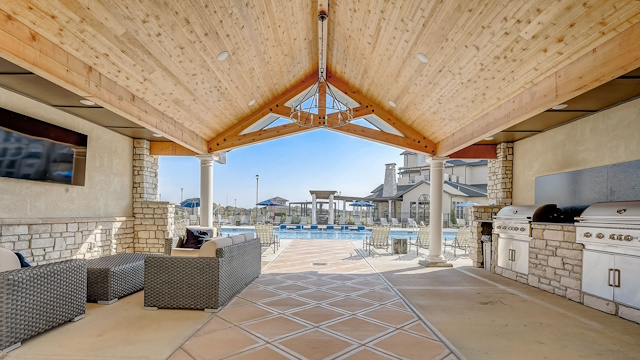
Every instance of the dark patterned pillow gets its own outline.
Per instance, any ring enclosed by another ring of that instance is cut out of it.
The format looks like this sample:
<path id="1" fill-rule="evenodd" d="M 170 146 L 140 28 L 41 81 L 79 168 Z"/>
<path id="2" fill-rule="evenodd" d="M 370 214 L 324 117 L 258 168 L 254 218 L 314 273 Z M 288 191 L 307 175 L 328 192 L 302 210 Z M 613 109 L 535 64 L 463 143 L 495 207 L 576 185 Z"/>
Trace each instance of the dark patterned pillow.
<path id="1" fill-rule="evenodd" d="M 202 245 L 204 241 L 212 236 L 212 230 L 195 229 L 187 227 L 186 230 L 186 238 L 183 243 L 182 248 L 188 248 L 199 249 Z"/>

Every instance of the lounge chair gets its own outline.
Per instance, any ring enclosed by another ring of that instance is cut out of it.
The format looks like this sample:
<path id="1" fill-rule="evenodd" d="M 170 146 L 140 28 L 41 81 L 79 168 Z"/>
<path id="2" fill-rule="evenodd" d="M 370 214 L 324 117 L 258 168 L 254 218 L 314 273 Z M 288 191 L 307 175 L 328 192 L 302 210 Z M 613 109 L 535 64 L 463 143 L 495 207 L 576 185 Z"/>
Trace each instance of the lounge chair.
<path id="1" fill-rule="evenodd" d="M 408 227 L 413 228 L 417 228 L 418 226 L 418 225 L 414 219 L 410 218 L 409 219 L 408 217 L 407 222 Z"/>
<path id="2" fill-rule="evenodd" d="M 281 223 L 281 217 L 279 216 L 275 216 L 273 222 L 274 225 L 280 225 Z"/>
<path id="3" fill-rule="evenodd" d="M 302 216 L 300 220 L 300 225 L 304 226 L 307 225 L 308 225 L 308 217 L 304 216 Z"/>
<path id="4" fill-rule="evenodd" d="M 457 247 L 458 248 L 465 251 L 465 254 L 467 254 L 469 248 L 469 244 L 471 236 L 471 231 L 469 227 L 463 227 L 458 230 L 454 239 L 451 243 L 444 242 L 444 248 L 446 251 L 446 247 L 452 247 L 454 252 L 454 256 L 457 256 L 456 251 Z"/>
<path id="5" fill-rule="evenodd" d="M 424 249 L 428 249 L 429 247 L 430 231 L 428 226 L 421 226 L 418 231 L 418 234 L 415 242 L 410 242 L 410 245 L 416 246 L 416 255 L 419 255 L 419 252 L 420 248 Z"/>
<path id="6" fill-rule="evenodd" d="M 402 225 L 398 222 L 397 218 L 391 218 L 391 225 L 395 227 L 398 227 Z"/>
<path id="7" fill-rule="evenodd" d="M 345 217 L 341 216 L 340 216 L 338 220 L 339 225 L 345 225 Z"/>
<path id="8" fill-rule="evenodd" d="M 389 253 L 390 244 L 389 240 L 390 226 L 376 226 L 372 228 L 372 233 L 370 237 L 364 239 L 363 248 L 366 244 L 370 255 L 375 254 L 381 255 L 375 251 L 380 249 L 384 249 Z"/>
<path id="9" fill-rule="evenodd" d="M 273 226 L 268 224 L 256 224 L 255 228 L 257 236 L 260 240 L 261 246 L 264 247 L 273 247 L 273 252 L 275 253 L 279 245 L 279 239 L 277 235 L 273 233 Z"/>
<path id="10" fill-rule="evenodd" d="M 425 227 L 423 226 L 428 226 L 426 225 L 425 225 L 424 221 L 421 221 L 420 224 L 420 226 Z"/>
<path id="11" fill-rule="evenodd" d="M 387 218 L 380 218 L 380 224 L 383 226 L 387 226 L 389 225 L 386 219 Z"/>
<path id="12" fill-rule="evenodd" d="M 265 224 L 265 220 L 264 216 L 258 216 L 256 222 L 258 224 Z"/>
<path id="13" fill-rule="evenodd" d="M 227 220 L 227 223 L 230 225 L 235 225 L 235 217 L 233 216 L 229 216 Z"/>
<path id="14" fill-rule="evenodd" d="M 373 217 L 368 217 L 365 221 L 365 225 L 368 226 L 372 226 L 374 223 Z"/>

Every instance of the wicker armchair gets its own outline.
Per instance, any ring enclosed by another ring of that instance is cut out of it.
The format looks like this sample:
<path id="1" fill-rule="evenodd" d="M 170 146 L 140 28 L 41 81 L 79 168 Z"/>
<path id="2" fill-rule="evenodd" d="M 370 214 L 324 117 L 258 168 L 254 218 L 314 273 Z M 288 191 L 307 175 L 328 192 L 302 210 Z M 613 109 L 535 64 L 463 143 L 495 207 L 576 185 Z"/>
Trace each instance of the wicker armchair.
<path id="1" fill-rule="evenodd" d="M 0 359 L 3 352 L 8 352 L 20 346 L 21 342 L 54 327 L 69 321 L 76 321 L 84 317 L 86 308 L 87 286 L 87 266 L 85 260 L 68 260 L 54 263 L 13 270 L 0 273 Z"/>
<path id="2" fill-rule="evenodd" d="M 147 257 L 145 261 L 144 282 L 144 307 L 148 310 L 156 310 L 160 308 L 189 309 L 197 309 L 214 312 L 221 308 L 260 275 L 261 269 L 261 252 L 260 239 L 254 239 L 216 249 L 216 257 Z"/>

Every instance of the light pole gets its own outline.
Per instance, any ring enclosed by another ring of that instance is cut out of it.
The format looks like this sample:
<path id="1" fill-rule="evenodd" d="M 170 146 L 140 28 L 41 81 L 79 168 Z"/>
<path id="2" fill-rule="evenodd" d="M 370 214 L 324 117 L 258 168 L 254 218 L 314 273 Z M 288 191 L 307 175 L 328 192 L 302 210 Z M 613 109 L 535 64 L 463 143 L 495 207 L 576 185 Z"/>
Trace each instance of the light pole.
<path id="1" fill-rule="evenodd" d="M 258 205 L 257 205 L 259 201 L 258 192 L 259 186 L 258 188 L 259 180 L 259 175 L 256 175 L 256 218 L 255 220 L 257 225 L 258 211 Z"/>
<path id="2" fill-rule="evenodd" d="M 185 189 L 181 188 L 181 203 L 183 200 L 183 190 Z"/>

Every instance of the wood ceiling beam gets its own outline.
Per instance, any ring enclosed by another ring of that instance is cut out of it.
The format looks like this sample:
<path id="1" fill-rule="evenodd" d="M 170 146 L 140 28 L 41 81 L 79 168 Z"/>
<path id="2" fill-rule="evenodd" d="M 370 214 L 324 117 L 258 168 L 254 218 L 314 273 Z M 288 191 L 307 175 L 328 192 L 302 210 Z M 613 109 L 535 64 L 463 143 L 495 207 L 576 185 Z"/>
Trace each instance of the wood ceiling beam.
<path id="1" fill-rule="evenodd" d="M 452 159 L 497 159 L 497 145 L 493 144 L 475 144 L 455 152 L 447 156 Z"/>
<path id="2" fill-rule="evenodd" d="M 208 141 L 208 148 L 209 152 L 216 152 L 226 148 L 225 143 L 233 139 L 237 139 L 238 135 L 244 130 L 269 114 L 273 114 L 288 118 L 291 114 L 291 109 L 284 104 L 313 85 L 318 80 L 316 70 L 312 74 L 299 81 L 279 95 L 275 97 L 246 117 L 238 121 L 233 125 L 212 139 Z M 255 133 L 249 133 L 248 135 Z"/>
<path id="3" fill-rule="evenodd" d="M 419 152 L 434 155 L 436 154 L 436 144 L 399 118 L 387 111 L 381 106 L 367 97 L 358 89 L 336 76 L 328 72 L 327 77 L 328 83 L 336 88 L 361 105 L 354 110 L 354 117 L 359 118 L 374 114 L 406 136 L 411 145 L 410 147 L 402 146 Z M 327 115 L 327 122 L 329 125 L 336 120 L 334 114 Z M 393 143 L 389 145 L 399 146 Z"/>
<path id="4" fill-rule="evenodd" d="M 107 109 L 154 132 L 158 133 L 198 153 L 207 153 L 207 142 L 197 134 L 163 113 L 107 77 L 103 74 L 36 32 L 6 12 L 0 10 L 0 56 L 57 85 L 86 98 Z"/>
<path id="5" fill-rule="evenodd" d="M 241 135 L 233 135 L 225 140 L 226 141 L 215 147 L 217 152 L 222 151 L 227 151 L 238 148 L 284 137 L 316 129 L 299 125 L 294 123 L 282 125 L 245 134 Z"/>
<path id="6" fill-rule="evenodd" d="M 393 146 L 407 150 L 414 151 L 420 153 L 424 153 L 424 147 L 413 139 L 388 133 L 382 131 L 353 124 L 348 124 L 342 126 L 330 128 L 319 128 L 357 137 L 363 139 L 372 141 L 387 145 Z"/>
<path id="7" fill-rule="evenodd" d="M 630 27 L 559 70 L 501 104 L 489 112 L 479 117 L 466 126 L 440 141 L 438 145 L 438 156 L 447 156 L 476 142 L 519 123 L 548 109 L 557 104 L 562 103 L 640 67 L 640 47 L 637 42 L 640 37 L 640 22 Z"/>
<path id="8" fill-rule="evenodd" d="M 150 144 L 150 149 L 149 153 L 153 156 L 194 156 L 199 154 L 179 144 L 171 142 L 155 142 L 151 141 Z"/>

